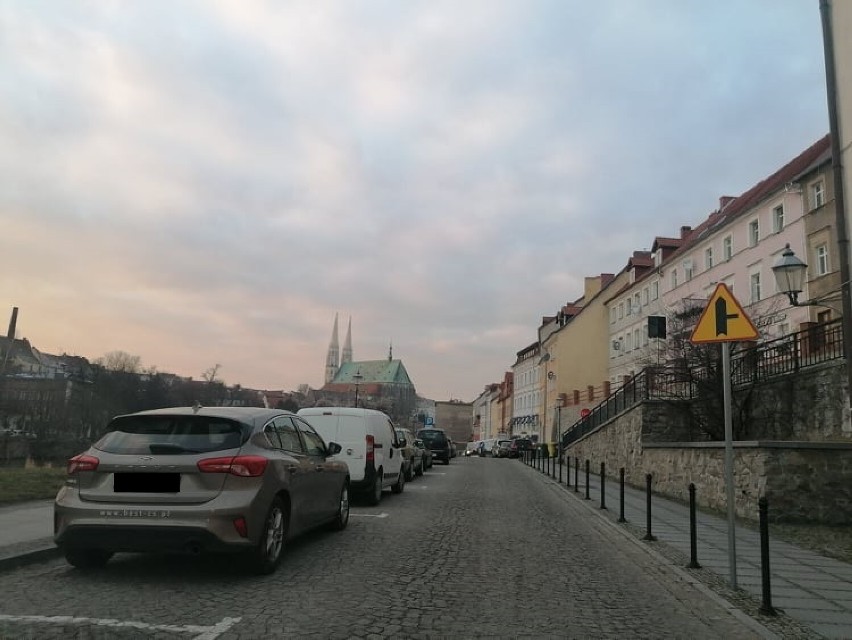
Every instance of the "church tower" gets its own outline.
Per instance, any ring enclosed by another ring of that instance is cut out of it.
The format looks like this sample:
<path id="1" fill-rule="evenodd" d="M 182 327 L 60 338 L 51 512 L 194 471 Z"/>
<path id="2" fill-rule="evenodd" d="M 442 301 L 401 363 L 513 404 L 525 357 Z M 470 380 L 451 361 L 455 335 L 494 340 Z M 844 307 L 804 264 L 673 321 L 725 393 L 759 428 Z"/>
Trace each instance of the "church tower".
<path id="1" fill-rule="evenodd" d="M 325 369 L 325 383 L 328 384 L 334 379 L 339 369 L 339 353 L 338 330 L 338 315 L 335 314 L 334 324 L 331 338 L 328 350 Z"/>
<path id="2" fill-rule="evenodd" d="M 351 332 L 351 315 L 348 322 L 347 332 L 344 344 L 341 355 L 341 365 L 347 363 L 352 362 L 352 355 Z"/>

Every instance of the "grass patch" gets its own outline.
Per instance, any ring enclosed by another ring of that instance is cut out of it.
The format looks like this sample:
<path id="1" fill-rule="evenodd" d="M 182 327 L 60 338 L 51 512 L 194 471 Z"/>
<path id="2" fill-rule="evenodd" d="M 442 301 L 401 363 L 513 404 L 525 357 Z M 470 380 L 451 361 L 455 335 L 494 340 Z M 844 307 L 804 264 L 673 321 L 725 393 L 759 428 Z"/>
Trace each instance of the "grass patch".
<path id="1" fill-rule="evenodd" d="M 65 470 L 64 466 L 55 468 L 10 468 L 6 467 L 0 468 L 0 504 L 6 504 L 31 500 L 40 500 L 51 499 L 55 497 L 60 487 L 64 484 Z"/>

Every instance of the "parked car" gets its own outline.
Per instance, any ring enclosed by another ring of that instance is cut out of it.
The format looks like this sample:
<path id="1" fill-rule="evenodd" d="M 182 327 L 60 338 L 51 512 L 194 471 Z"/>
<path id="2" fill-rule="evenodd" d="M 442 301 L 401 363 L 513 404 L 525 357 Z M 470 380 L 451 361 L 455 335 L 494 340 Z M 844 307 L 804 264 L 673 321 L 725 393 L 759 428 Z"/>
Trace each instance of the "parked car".
<path id="1" fill-rule="evenodd" d="M 117 552 L 245 552 L 252 568 L 261 573 L 272 573 L 280 562 L 286 541 L 317 526 L 328 525 L 340 531 L 349 521 L 349 474 L 346 465 L 331 458 L 342 450 L 339 444 L 325 441 L 310 425 L 289 411 L 241 407 L 182 407 L 147 411 L 116 417 L 109 422 L 106 434 L 84 452 L 68 460 L 66 484 L 58 491 L 54 506 L 54 539 L 69 563 L 81 569 L 101 568 Z"/>
<path id="2" fill-rule="evenodd" d="M 487 439 L 482 441 L 479 454 L 482 458 L 493 454 L 493 448 L 496 442 L 496 439 Z"/>
<path id="3" fill-rule="evenodd" d="M 402 493 L 405 484 L 404 457 L 395 428 L 390 418 L 383 412 L 364 408 L 344 407 L 312 407 L 299 410 L 298 415 L 306 420 L 325 438 L 340 443 L 342 450 L 338 457 L 348 465 L 352 491 L 374 506 L 381 501 L 383 489 L 389 488 L 395 493 Z"/>
<path id="4" fill-rule="evenodd" d="M 448 438 L 448 440 L 450 447 L 450 457 L 453 458 L 457 457 L 457 450 L 455 442 L 451 440 L 453 439 Z"/>
<path id="5" fill-rule="evenodd" d="M 510 447 L 512 440 L 498 440 L 495 444 L 492 449 L 492 453 L 493 457 L 497 458 L 508 457 L 509 455 Z"/>
<path id="6" fill-rule="evenodd" d="M 431 451 L 433 455 L 434 459 L 441 460 L 444 464 L 449 465 L 451 456 L 450 451 L 450 441 L 442 429 L 430 428 L 432 429 L 422 429 L 417 432 L 417 437 L 422 440 Z"/>
<path id="7" fill-rule="evenodd" d="M 517 458 L 525 454 L 524 453 L 532 448 L 532 444 L 529 439 L 521 438 L 516 438 L 511 441 L 508 457 L 513 458 Z"/>
<path id="8" fill-rule="evenodd" d="M 421 476 L 425 468 L 423 458 L 422 449 L 418 449 L 416 445 L 416 439 L 414 435 L 410 430 L 401 428 L 396 429 L 397 436 L 404 458 L 404 473 L 406 481 L 412 481 L 417 476 Z"/>
<path id="9" fill-rule="evenodd" d="M 431 451 L 421 439 L 415 439 L 414 442 L 422 458 L 422 471 L 424 472 L 433 467 L 433 455 Z"/>
<path id="10" fill-rule="evenodd" d="M 478 454 L 478 448 L 481 441 L 477 441 L 475 442 L 467 442 L 465 449 L 463 456 L 467 457 Z"/>

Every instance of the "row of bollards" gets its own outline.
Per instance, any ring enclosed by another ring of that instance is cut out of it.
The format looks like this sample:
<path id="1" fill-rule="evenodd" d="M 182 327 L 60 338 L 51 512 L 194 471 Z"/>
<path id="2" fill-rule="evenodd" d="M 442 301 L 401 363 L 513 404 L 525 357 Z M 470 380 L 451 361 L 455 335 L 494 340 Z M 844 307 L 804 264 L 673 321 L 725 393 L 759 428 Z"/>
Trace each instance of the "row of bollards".
<path id="1" fill-rule="evenodd" d="M 776 611 L 772 605 L 771 594 L 768 519 L 768 503 L 766 497 L 761 497 L 758 502 L 761 559 L 762 601 L 760 612 L 767 615 L 776 615 Z M 694 569 L 702 568 L 697 556 L 697 512 L 696 489 L 694 482 L 688 485 L 689 503 L 690 559 L 687 568 Z M 557 480 L 557 459 L 549 455 L 540 455 L 544 450 L 528 450 L 524 458 L 524 462 Z M 652 532 L 652 495 L 653 475 L 649 473 L 645 475 L 646 529 L 644 540 L 656 542 L 657 538 Z M 628 522 L 625 516 L 625 467 L 620 467 L 619 472 L 619 493 L 620 503 L 618 523 Z M 562 485 L 563 471 L 563 462 L 566 469 L 566 486 L 571 488 L 571 456 L 558 455 L 558 483 Z M 606 467 L 604 461 L 600 465 L 600 510 L 606 510 Z M 585 459 L 585 485 L 584 500 L 591 500 L 590 491 L 591 461 Z M 574 457 L 573 465 L 574 473 L 573 489 L 575 493 L 579 493 L 580 458 Z"/>

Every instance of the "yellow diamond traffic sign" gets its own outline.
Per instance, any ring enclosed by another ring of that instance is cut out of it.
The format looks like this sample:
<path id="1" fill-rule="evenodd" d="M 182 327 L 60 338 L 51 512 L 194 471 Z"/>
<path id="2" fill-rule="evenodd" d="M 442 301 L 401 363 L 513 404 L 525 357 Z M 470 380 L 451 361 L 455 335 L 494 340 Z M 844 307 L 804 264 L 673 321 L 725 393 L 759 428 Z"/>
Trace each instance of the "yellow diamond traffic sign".
<path id="1" fill-rule="evenodd" d="M 751 320 L 725 284 L 719 283 L 703 311 L 692 333 L 690 340 L 693 344 L 749 340 L 756 340 L 759 334 Z"/>

